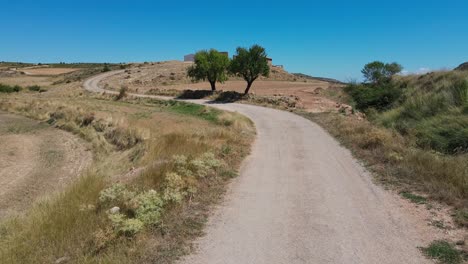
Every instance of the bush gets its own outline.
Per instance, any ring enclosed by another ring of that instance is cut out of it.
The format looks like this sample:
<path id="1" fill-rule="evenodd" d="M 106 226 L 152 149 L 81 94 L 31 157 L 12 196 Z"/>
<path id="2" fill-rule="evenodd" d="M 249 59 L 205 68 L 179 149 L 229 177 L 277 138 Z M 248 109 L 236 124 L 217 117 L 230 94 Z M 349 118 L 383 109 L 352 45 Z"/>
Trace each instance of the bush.
<path id="1" fill-rule="evenodd" d="M 395 101 L 399 99 L 402 93 L 401 89 L 389 83 L 387 84 L 377 85 L 377 86 L 366 84 L 362 84 L 358 85 L 354 84 L 348 85 L 344 90 L 349 94 L 350 94 L 356 104 L 356 107 L 361 110 L 365 110 L 370 108 L 374 108 L 381 111 L 390 107 Z"/>
<path id="2" fill-rule="evenodd" d="M 1 84 L 0 82 L 0 93 L 9 93 L 18 92 L 22 90 L 23 89 L 19 86 L 18 85 L 12 86 L 4 84 Z"/>
<path id="3" fill-rule="evenodd" d="M 105 64 L 102 70 L 102 72 L 108 72 L 112 70 L 110 68 L 109 65 Z"/>
<path id="4" fill-rule="evenodd" d="M 434 241 L 426 248 L 422 248 L 423 253 L 427 256 L 431 258 L 436 259 L 442 263 L 453 264 L 462 263 L 462 258 L 461 254 L 454 246 L 449 243 L 445 241 Z"/>
<path id="5" fill-rule="evenodd" d="M 115 99 L 117 100 L 117 101 L 122 99 L 127 96 L 128 87 L 124 86 L 121 86 L 120 91 L 119 89 L 119 94 L 117 95 Z"/>
<path id="6" fill-rule="evenodd" d="M 109 219 L 111 222 L 114 229 L 118 234 L 123 235 L 130 237 L 134 236 L 144 228 L 144 223 L 137 219 L 132 218 L 128 219 L 125 215 L 118 213 L 116 214 L 109 214 Z"/>
<path id="7" fill-rule="evenodd" d="M 427 147 L 447 154 L 464 153 L 468 151 L 468 117 L 460 115 L 446 115 L 424 120 L 415 127 L 415 132 L 418 145 L 422 147 Z"/>
<path id="8" fill-rule="evenodd" d="M 154 190 L 150 190 L 140 194 L 135 197 L 136 205 L 137 203 L 137 208 L 135 211 L 137 219 L 143 223 L 147 225 L 154 225 L 159 223 L 160 219 L 163 209 L 164 203 L 158 193 Z"/>
<path id="9" fill-rule="evenodd" d="M 30 91 L 40 92 L 41 91 L 41 87 L 37 85 L 31 85 L 33 86 L 29 86 L 26 88 Z"/>

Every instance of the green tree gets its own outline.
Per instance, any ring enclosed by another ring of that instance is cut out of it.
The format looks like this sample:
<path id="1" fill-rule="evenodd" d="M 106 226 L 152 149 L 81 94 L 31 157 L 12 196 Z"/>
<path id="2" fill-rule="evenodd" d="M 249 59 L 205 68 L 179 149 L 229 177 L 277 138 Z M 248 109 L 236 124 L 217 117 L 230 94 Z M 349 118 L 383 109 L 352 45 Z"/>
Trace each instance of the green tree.
<path id="1" fill-rule="evenodd" d="M 220 82 L 222 83 L 227 80 L 227 71 L 230 62 L 228 57 L 226 55 L 219 53 L 216 49 L 212 49 L 208 51 L 204 50 L 200 51 L 195 54 L 195 64 L 188 68 L 187 72 L 188 76 L 197 81 L 201 80 L 205 81 L 206 80 L 210 83 L 212 91 L 216 91 L 216 82 Z"/>
<path id="2" fill-rule="evenodd" d="M 365 65 L 362 71 L 361 71 L 364 76 L 367 82 L 374 84 L 380 84 L 390 80 L 392 76 L 402 71 L 402 66 L 397 63 L 384 63 L 379 61 L 375 61 Z"/>
<path id="3" fill-rule="evenodd" d="M 237 53 L 233 59 L 231 63 L 230 71 L 235 74 L 242 76 L 247 83 L 247 86 L 245 90 L 245 94 L 248 93 L 253 82 L 260 76 L 268 76 L 270 71 L 267 59 L 267 55 L 264 48 L 258 45 L 254 45 L 248 49 L 240 47 L 237 48 Z"/>

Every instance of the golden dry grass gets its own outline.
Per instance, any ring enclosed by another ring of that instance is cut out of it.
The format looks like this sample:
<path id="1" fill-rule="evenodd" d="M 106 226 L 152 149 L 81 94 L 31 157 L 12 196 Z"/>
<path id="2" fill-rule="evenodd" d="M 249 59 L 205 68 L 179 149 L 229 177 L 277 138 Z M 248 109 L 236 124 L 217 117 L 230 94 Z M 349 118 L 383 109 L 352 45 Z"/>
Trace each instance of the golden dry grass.
<path id="1" fill-rule="evenodd" d="M 188 104 L 126 98 L 122 101 L 116 101 L 111 97 L 84 93 L 80 89 L 80 83 L 51 86 L 49 92 L 41 94 L 20 93 L 0 96 L 0 109 L 50 123 L 54 126 L 71 132 L 90 142 L 95 155 L 95 164 L 65 191 L 34 207 L 24 216 L 0 223 L 0 259 L 6 263 L 52 263 L 63 256 L 71 263 L 168 263 L 189 250 L 191 239 L 200 235 L 210 205 L 217 201 L 222 194 L 226 183 L 235 175 L 242 159 L 248 154 L 254 131 L 252 123 L 247 119 L 236 114 L 192 107 Z M 107 209 L 100 205 L 98 199 L 100 191 L 118 181 L 123 182 L 131 189 L 140 192 L 151 189 L 163 192 L 166 174 L 174 169 L 171 159 L 176 155 L 184 155 L 190 158 L 196 158 L 207 152 L 211 152 L 224 164 L 207 178 L 193 182 L 198 191 L 180 203 L 164 207 L 161 224 L 155 227 L 149 227 L 131 238 L 116 234 L 107 216 Z"/>
<path id="2" fill-rule="evenodd" d="M 400 135 L 396 131 L 377 126 L 366 120 L 362 120 L 337 114 L 327 113 L 317 114 L 301 113 L 306 117 L 321 125 L 356 155 L 359 159 L 364 161 L 372 171 L 376 172 L 376 176 L 384 182 L 390 183 L 399 188 L 408 188 L 428 194 L 431 198 L 448 203 L 461 210 L 468 208 L 468 183 L 467 179 L 468 171 L 468 155 L 446 155 L 421 149 L 416 146 L 411 140 Z M 459 220 L 466 222 L 468 218 Z"/>
<path id="3" fill-rule="evenodd" d="M 63 74 L 73 72 L 78 70 L 80 69 L 74 68 L 50 68 L 45 67 L 41 68 L 30 68 L 20 69 L 20 71 L 26 73 L 24 74 L 38 76 L 43 75 L 50 76 Z"/>

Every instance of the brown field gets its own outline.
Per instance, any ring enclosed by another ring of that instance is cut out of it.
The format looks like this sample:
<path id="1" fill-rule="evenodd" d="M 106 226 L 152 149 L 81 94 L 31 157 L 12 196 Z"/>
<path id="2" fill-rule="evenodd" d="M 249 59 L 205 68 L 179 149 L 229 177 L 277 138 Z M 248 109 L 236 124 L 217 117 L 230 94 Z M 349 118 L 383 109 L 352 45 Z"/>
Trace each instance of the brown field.
<path id="1" fill-rule="evenodd" d="M 0 112 L 0 140 L 2 144 L 0 151 L 0 218 L 10 214 L 20 212 L 28 208 L 34 202 L 52 191 L 62 190 L 75 178 L 83 172 L 92 160 L 92 154 L 86 150 L 86 143 L 69 133 L 52 128 L 45 124 L 22 117 Z"/>
<path id="2" fill-rule="evenodd" d="M 16 74 L 8 77 L 4 77 L 0 78 L 0 83 L 10 85 L 18 85 L 23 87 L 33 85 L 38 85 L 42 87 L 48 86 L 51 85 L 54 80 L 53 77 L 40 76 L 36 76 L 20 75 Z"/>
<path id="3" fill-rule="evenodd" d="M 73 72 L 78 70 L 80 69 L 72 68 L 48 68 L 44 67 L 42 68 L 20 69 L 18 69 L 18 71 L 23 72 L 27 75 L 45 75 L 49 76 L 54 75 L 58 75 Z"/>
<path id="4" fill-rule="evenodd" d="M 103 85 L 108 89 L 118 90 L 123 85 L 127 86 L 131 92 L 138 93 L 147 93 L 151 90 L 209 90 L 210 86 L 208 82 L 202 82 L 194 83 L 186 76 L 186 68 L 193 64 L 176 61 L 170 61 L 161 63 L 149 64 L 141 64 L 126 70 L 126 71 L 115 75 L 103 81 Z M 328 98 L 323 94 L 329 91 L 339 89 L 340 85 L 318 80 L 313 80 L 295 76 L 278 67 L 272 67 L 269 78 L 262 77 L 255 81 L 251 89 L 252 94 L 264 96 L 279 96 L 298 97 L 300 105 L 310 112 L 316 112 L 335 111 L 339 110 L 341 106 L 334 101 Z M 232 77 L 224 83 L 217 83 L 217 90 L 244 92 L 247 83 L 238 77 Z"/>

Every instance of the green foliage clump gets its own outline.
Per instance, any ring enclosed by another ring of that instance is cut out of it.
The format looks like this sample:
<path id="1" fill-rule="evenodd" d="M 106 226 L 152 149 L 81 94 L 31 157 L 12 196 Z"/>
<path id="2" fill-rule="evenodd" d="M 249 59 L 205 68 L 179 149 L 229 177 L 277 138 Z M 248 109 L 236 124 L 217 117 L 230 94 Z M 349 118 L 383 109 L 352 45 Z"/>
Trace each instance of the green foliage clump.
<path id="1" fill-rule="evenodd" d="M 0 82 L 0 93 L 9 93 L 18 92 L 22 90 L 23 89 L 19 86 L 18 85 L 12 86 L 4 84 L 1 84 Z"/>
<path id="2" fill-rule="evenodd" d="M 126 86 L 121 86 L 120 90 L 119 88 L 119 93 L 116 97 L 115 100 L 118 101 L 122 99 L 127 96 L 128 87 Z"/>
<path id="3" fill-rule="evenodd" d="M 462 263 L 463 259 L 461 253 L 452 245 L 446 241 L 439 240 L 433 242 L 426 248 L 421 248 L 424 254 L 429 257 L 437 260 L 441 263 L 451 264 L 455 264 Z"/>
<path id="4" fill-rule="evenodd" d="M 116 214 L 109 214 L 108 217 L 112 224 L 112 226 L 117 233 L 123 235 L 130 237 L 134 236 L 144 228 L 144 223 L 141 221 L 137 219 L 132 218 L 128 218 L 123 214 L 118 213 Z"/>
<path id="5" fill-rule="evenodd" d="M 214 174 L 217 169 L 222 166 L 221 161 L 215 158 L 214 154 L 209 152 L 204 154 L 200 157 L 195 159 L 190 159 L 183 155 L 177 155 L 173 157 L 173 162 L 175 171 L 167 174 L 165 178 L 164 187 L 165 185 L 163 196 L 165 201 L 172 202 L 180 202 L 184 197 L 192 195 L 197 192 L 197 179 L 202 179 Z"/>
<path id="6" fill-rule="evenodd" d="M 139 194 L 134 198 L 137 207 L 135 211 L 137 219 L 146 225 L 154 225 L 159 223 L 161 215 L 163 210 L 164 202 L 158 193 L 154 190 L 150 190 Z"/>
<path id="7" fill-rule="evenodd" d="M 165 204 L 177 204 L 183 201 L 187 197 L 193 195 L 197 192 L 197 179 L 205 178 L 214 173 L 216 169 L 222 166 L 222 162 L 215 158 L 214 154 L 208 152 L 195 159 L 180 155 L 173 156 L 171 161 L 174 170 L 166 173 L 159 192 L 152 190 L 145 191 L 138 193 L 129 190 L 122 184 L 117 183 L 101 191 L 99 195 L 99 201 L 101 206 L 108 209 L 118 205 L 120 212 L 108 212 L 108 217 L 114 230 L 120 235 L 130 236 L 134 236 L 146 226 L 158 225 L 164 212 Z"/>
<path id="8" fill-rule="evenodd" d="M 42 91 L 40 86 L 38 85 L 31 85 L 33 86 L 29 86 L 26 88 L 30 91 L 38 92 Z"/>
<path id="9" fill-rule="evenodd" d="M 379 113 L 375 118 L 377 122 L 387 127 L 394 128 L 402 134 L 408 136 L 414 140 L 419 147 L 431 149 L 447 154 L 467 153 L 468 149 L 468 107 L 468 84 L 467 75 L 462 72 L 442 72 L 440 73 L 431 73 L 420 76 L 414 76 L 402 77 L 392 80 L 393 85 L 401 87 L 404 86 L 404 93 L 392 109 Z"/>
<path id="10" fill-rule="evenodd" d="M 101 191 L 99 197 L 99 199 L 100 203 L 110 205 L 116 205 L 124 203 L 129 200 L 131 200 L 135 195 L 135 193 L 128 190 L 127 189 L 123 184 L 117 183 L 108 188 Z"/>
<path id="11" fill-rule="evenodd" d="M 384 63 L 379 61 L 375 61 L 365 65 L 361 72 L 368 83 L 369 82 L 375 84 L 388 82 L 391 78 L 393 76 L 398 73 L 402 71 L 402 66 L 397 63 Z"/>
<path id="12" fill-rule="evenodd" d="M 237 48 L 236 54 L 231 63 L 230 70 L 233 74 L 237 74 L 243 77 L 247 84 L 244 94 L 248 94 L 252 84 L 258 77 L 262 76 L 269 77 L 270 68 L 268 64 L 267 56 L 266 52 L 264 48 L 258 45 L 254 45 L 248 49 L 240 47 Z"/>
<path id="13" fill-rule="evenodd" d="M 350 94 L 359 110 L 366 110 L 370 108 L 373 108 L 377 110 L 383 110 L 389 108 L 395 101 L 399 99 L 402 93 L 401 89 L 391 84 L 387 83 L 387 84 L 374 85 L 364 84 L 351 84 L 346 87 L 345 91 Z"/>
<path id="14" fill-rule="evenodd" d="M 189 77 L 190 77 L 195 81 L 206 80 L 210 83 L 212 91 L 216 91 L 216 82 L 223 82 L 227 80 L 227 71 L 230 62 L 228 57 L 214 49 L 210 49 L 209 51 L 204 50 L 200 51 L 195 54 L 195 64 L 188 68 L 187 72 Z"/>
<path id="15" fill-rule="evenodd" d="M 102 72 L 107 72 L 111 71 L 111 69 L 108 64 L 105 64 L 103 68 L 102 67 Z"/>

